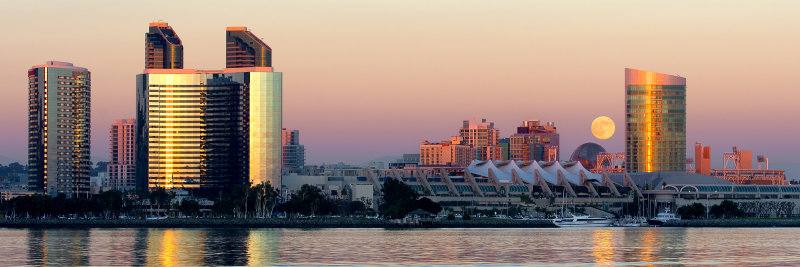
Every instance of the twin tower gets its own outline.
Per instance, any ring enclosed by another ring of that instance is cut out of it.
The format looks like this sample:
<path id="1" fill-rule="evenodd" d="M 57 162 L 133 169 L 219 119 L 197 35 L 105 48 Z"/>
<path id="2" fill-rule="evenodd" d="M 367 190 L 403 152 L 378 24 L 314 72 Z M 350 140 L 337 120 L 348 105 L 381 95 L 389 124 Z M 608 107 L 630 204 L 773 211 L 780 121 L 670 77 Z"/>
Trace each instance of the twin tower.
<path id="1" fill-rule="evenodd" d="M 252 184 L 268 183 L 280 189 L 281 183 L 282 77 L 282 73 L 273 71 L 271 59 L 272 49 L 244 27 L 228 27 L 226 33 L 226 68 L 222 70 L 206 70 L 184 69 L 183 45 L 177 33 L 165 22 L 150 23 L 146 36 L 145 71 L 137 76 L 137 109 L 135 151 L 136 173 L 136 186 L 141 189 L 183 189 L 191 191 L 197 196 L 215 196 L 220 192 L 248 182 Z"/>
<path id="2" fill-rule="evenodd" d="M 265 43 L 261 39 L 257 37 L 245 27 L 228 27 L 226 30 L 226 68 L 257 67 L 272 67 L 272 49 Z M 146 46 L 145 55 L 145 69 L 183 69 L 183 45 L 177 33 L 165 22 L 149 23 L 149 30 L 145 35 Z"/>

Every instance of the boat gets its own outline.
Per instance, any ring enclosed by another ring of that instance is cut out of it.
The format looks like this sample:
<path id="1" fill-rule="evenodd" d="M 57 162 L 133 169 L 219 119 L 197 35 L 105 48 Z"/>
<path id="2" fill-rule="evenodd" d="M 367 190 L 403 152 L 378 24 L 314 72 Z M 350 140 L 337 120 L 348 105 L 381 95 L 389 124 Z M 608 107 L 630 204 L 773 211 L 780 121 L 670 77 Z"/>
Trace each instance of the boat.
<path id="1" fill-rule="evenodd" d="M 674 213 L 669 212 L 669 210 L 665 210 L 667 211 L 659 213 L 656 215 L 657 216 L 647 220 L 647 223 L 652 226 L 659 226 L 663 225 L 666 221 L 675 220 L 680 220 L 679 216 L 678 218 Z"/>
<path id="2" fill-rule="evenodd" d="M 567 217 L 557 218 L 551 220 L 554 224 L 560 227 L 604 227 L 612 225 L 612 220 L 607 218 L 592 217 L 585 215 L 575 216 L 577 215 L 571 215 L 571 217 Z"/>
<path id="3" fill-rule="evenodd" d="M 167 216 L 149 216 L 145 218 L 147 219 L 145 220 L 161 220 L 166 219 L 169 217 Z"/>
<path id="4" fill-rule="evenodd" d="M 644 227 L 648 226 L 647 218 L 643 217 L 633 217 L 627 216 L 629 217 L 622 218 L 616 221 L 615 221 L 613 225 L 619 227 Z"/>

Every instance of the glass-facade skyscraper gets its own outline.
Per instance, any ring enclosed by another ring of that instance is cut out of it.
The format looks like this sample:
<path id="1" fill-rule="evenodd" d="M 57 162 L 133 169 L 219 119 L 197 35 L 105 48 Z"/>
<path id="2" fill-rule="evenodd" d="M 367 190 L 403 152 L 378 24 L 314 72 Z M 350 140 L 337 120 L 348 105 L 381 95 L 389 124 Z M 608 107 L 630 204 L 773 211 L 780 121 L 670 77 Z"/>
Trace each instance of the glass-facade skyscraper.
<path id="1" fill-rule="evenodd" d="M 249 181 L 253 184 L 268 182 L 279 189 L 281 184 L 282 74 L 267 66 L 234 66 L 229 68 L 213 71 L 186 69 L 166 69 L 146 68 L 143 74 L 137 75 L 137 107 L 135 153 L 137 187 L 143 189 L 147 188 L 184 189 L 211 193 L 230 188 Z M 262 44 L 264 43 L 245 29 L 246 34 Z"/>
<path id="2" fill-rule="evenodd" d="M 686 78 L 648 71 L 625 68 L 626 110 L 626 168 L 628 172 L 686 171 Z"/>
<path id="3" fill-rule="evenodd" d="M 149 24 L 149 30 L 145 35 L 145 69 L 183 69 L 183 48 L 182 43 L 176 32 L 166 22 L 155 22 Z"/>
<path id="4" fill-rule="evenodd" d="M 248 181 L 253 183 L 268 182 L 279 187 L 281 183 L 281 80 L 282 74 L 266 67 L 258 68 L 228 68 L 220 71 L 172 70 L 148 70 L 137 76 L 137 134 L 136 147 L 137 179 L 140 187 L 173 189 L 174 188 L 219 190 Z"/>
<path id="5" fill-rule="evenodd" d="M 226 68 L 254 67 L 272 67 L 272 49 L 259 38 L 249 31 L 244 27 L 228 27 L 226 30 Z"/>
<path id="6" fill-rule="evenodd" d="M 54 196 L 64 194 L 69 197 L 87 197 L 89 192 L 90 160 L 90 95 L 91 79 L 89 70 L 66 62 L 49 61 L 45 64 L 34 66 L 28 70 L 29 85 L 28 89 L 29 111 L 28 115 L 29 151 L 28 155 L 29 186 L 32 191 Z"/>

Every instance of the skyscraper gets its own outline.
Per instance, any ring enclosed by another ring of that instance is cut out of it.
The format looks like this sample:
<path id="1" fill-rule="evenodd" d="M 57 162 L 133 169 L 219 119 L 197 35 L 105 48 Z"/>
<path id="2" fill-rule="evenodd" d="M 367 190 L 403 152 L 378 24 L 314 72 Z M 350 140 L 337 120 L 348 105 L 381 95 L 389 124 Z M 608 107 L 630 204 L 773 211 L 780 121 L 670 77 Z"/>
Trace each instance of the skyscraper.
<path id="1" fill-rule="evenodd" d="M 28 90 L 29 110 L 28 118 L 29 148 L 29 186 L 34 191 L 54 196 L 62 193 L 70 197 L 86 197 L 89 191 L 90 162 L 90 95 L 91 79 L 89 70 L 66 62 L 49 61 L 44 64 L 35 66 L 28 70 L 29 86 Z"/>
<path id="2" fill-rule="evenodd" d="M 464 144 L 470 145 L 476 149 L 476 159 L 481 160 L 503 160 L 502 155 L 498 145 L 499 135 L 499 129 L 494 128 L 494 123 L 485 119 L 479 120 L 464 120 L 462 128 L 460 130 L 460 137 L 464 139 Z"/>
<path id="3" fill-rule="evenodd" d="M 214 71 L 200 71 L 192 69 L 145 69 L 144 73 L 137 76 L 136 160 L 137 164 L 137 188 L 182 188 L 213 192 L 249 181 L 254 184 L 268 182 L 277 187 L 281 186 L 281 162 L 282 74 L 269 67 L 248 67 L 244 68 L 230 68 Z"/>
<path id="4" fill-rule="evenodd" d="M 654 72 L 625 68 L 626 109 L 626 168 L 628 172 L 686 171 L 686 78 L 668 75 Z"/>
<path id="5" fill-rule="evenodd" d="M 288 173 L 293 172 L 300 172 L 305 164 L 305 153 L 304 146 L 299 143 L 299 130 L 292 130 L 282 129 L 282 167 L 284 171 Z"/>
<path id="6" fill-rule="evenodd" d="M 149 24 L 149 31 L 145 35 L 145 69 L 183 69 L 183 48 L 182 43 L 176 32 L 166 22 L 155 22 Z"/>
<path id="7" fill-rule="evenodd" d="M 226 68 L 253 67 L 272 67 L 272 49 L 259 38 L 249 31 L 244 27 L 228 27 L 226 30 Z"/>
<path id="8" fill-rule="evenodd" d="M 118 119 L 110 126 L 110 162 L 107 166 L 107 171 L 109 186 L 114 189 L 122 191 L 133 190 L 136 188 L 135 177 L 135 162 L 134 158 L 135 130 L 135 119 Z"/>
<path id="9" fill-rule="evenodd" d="M 553 122 L 549 122 L 543 124 L 538 120 L 529 120 L 523 122 L 521 126 L 517 127 L 517 132 L 510 137 L 510 152 L 512 159 L 526 161 L 534 160 L 541 161 L 553 161 L 558 160 L 559 144 L 559 135 Z"/>

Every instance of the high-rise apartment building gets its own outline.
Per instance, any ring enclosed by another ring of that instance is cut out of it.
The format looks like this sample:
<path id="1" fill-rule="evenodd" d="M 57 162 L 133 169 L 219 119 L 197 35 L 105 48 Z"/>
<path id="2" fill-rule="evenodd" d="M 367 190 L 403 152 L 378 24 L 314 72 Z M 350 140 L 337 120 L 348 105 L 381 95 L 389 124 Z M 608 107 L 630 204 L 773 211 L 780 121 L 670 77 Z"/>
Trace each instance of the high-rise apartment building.
<path id="1" fill-rule="evenodd" d="M 669 75 L 648 71 L 625 68 L 626 119 L 626 171 L 633 172 L 686 171 L 686 79 L 682 77 Z"/>
<path id="2" fill-rule="evenodd" d="M 134 152 L 135 142 L 135 119 L 120 119 L 111 124 L 110 131 L 110 162 L 107 167 L 108 186 L 114 190 L 127 191 L 136 189 Z"/>
<path id="3" fill-rule="evenodd" d="M 226 68 L 253 67 L 272 67 L 272 49 L 258 37 L 253 34 L 244 27 L 228 27 L 226 30 Z"/>
<path id="4" fill-rule="evenodd" d="M 149 24 L 149 30 L 145 35 L 145 69 L 183 69 L 183 48 L 182 43 L 176 32 L 166 22 L 155 22 Z"/>
<path id="5" fill-rule="evenodd" d="M 499 129 L 494 128 L 494 123 L 485 119 L 479 120 L 464 120 L 462 128 L 460 130 L 460 136 L 464 141 L 466 145 L 471 145 L 476 151 L 476 159 L 481 160 L 505 160 L 502 158 L 503 154 L 498 145 L 499 135 Z"/>
<path id="6" fill-rule="evenodd" d="M 710 150 L 710 146 L 704 146 L 700 143 L 696 141 L 695 148 L 695 172 L 699 174 L 711 175 L 710 160 L 711 155 Z"/>
<path id="7" fill-rule="evenodd" d="M 559 135 L 553 122 L 548 122 L 544 125 L 538 120 L 529 120 L 523 122 L 521 126 L 517 127 L 517 132 L 510 137 L 510 150 L 511 158 L 515 160 L 528 161 L 534 160 L 541 161 L 554 161 L 559 159 Z"/>
<path id="8" fill-rule="evenodd" d="M 420 156 L 419 165 L 425 165 L 452 166 L 467 166 L 475 159 L 476 151 L 474 147 L 467 145 L 461 137 L 452 137 L 450 141 L 443 141 L 439 143 L 431 143 L 427 141 L 423 141 L 420 146 Z"/>
<path id="9" fill-rule="evenodd" d="M 282 129 L 282 167 L 285 173 L 297 173 L 301 172 L 305 163 L 305 153 L 304 146 L 299 143 L 299 130 L 292 130 Z"/>
<path id="10" fill-rule="evenodd" d="M 89 181 L 90 171 L 90 100 L 91 76 L 89 70 L 66 62 L 49 61 L 45 64 L 34 66 L 28 70 L 29 86 L 28 90 L 29 110 L 28 116 L 29 150 L 28 166 L 29 174 L 29 187 L 34 191 L 54 196 L 64 194 L 69 197 L 87 197 L 90 189 Z"/>
<path id="11" fill-rule="evenodd" d="M 269 67 L 248 67 L 244 68 L 230 68 L 214 71 L 200 71 L 192 69 L 145 69 L 144 73 L 137 76 L 137 110 L 135 151 L 137 166 L 137 188 L 182 188 L 211 193 L 248 181 L 254 184 L 268 182 L 277 187 L 281 185 L 282 74 Z"/>

